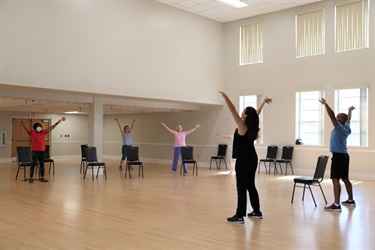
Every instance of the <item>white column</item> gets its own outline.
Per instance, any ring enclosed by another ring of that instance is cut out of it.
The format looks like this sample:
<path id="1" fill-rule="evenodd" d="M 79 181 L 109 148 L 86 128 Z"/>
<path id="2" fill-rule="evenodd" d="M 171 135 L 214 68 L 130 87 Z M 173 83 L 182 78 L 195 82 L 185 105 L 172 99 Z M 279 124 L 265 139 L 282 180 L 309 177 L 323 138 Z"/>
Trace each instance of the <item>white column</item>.
<path id="1" fill-rule="evenodd" d="M 88 125 L 88 145 L 91 146 L 95 146 L 97 149 L 97 155 L 98 161 L 102 161 L 103 149 L 103 101 L 101 98 L 95 97 L 94 96 L 94 100 L 92 104 L 89 104 Z"/>

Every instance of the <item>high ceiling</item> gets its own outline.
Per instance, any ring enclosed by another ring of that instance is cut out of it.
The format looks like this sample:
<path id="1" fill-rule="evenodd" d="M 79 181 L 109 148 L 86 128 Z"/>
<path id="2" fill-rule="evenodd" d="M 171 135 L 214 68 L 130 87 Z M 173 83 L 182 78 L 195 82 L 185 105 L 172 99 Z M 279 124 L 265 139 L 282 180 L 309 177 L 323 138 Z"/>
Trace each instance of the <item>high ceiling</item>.
<path id="1" fill-rule="evenodd" d="M 244 3 L 248 5 L 248 6 L 241 8 L 235 8 L 231 6 L 225 4 L 216 0 L 154 0 L 171 6 L 177 8 L 194 13 L 198 15 L 206 17 L 223 23 L 259 15 L 278 11 L 322 1 L 324 0 L 240 0 Z"/>
<path id="2" fill-rule="evenodd" d="M 317 2 L 324 0 L 241 0 L 249 6 L 241 8 L 234 8 L 216 0 L 153 0 L 161 3 L 224 23 L 254 16 L 278 11 Z M 87 113 L 89 108 L 89 101 L 85 102 L 84 99 L 73 100 L 67 100 L 64 98 L 50 98 L 51 94 L 47 92 L 38 92 L 35 95 L 34 90 L 29 90 L 21 95 L 8 95 L 0 92 L 0 111 L 25 112 L 48 113 L 63 113 L 69 111 L 78 111 L 83 113 Z M 144 106 L 142 101 L 138 101 L 138 105 L 130 105 L 125 103 L 135 103 L 118 99 L 114 103 L 104 105 L 104 113 L 108 115 L 125 114 L 142 113 L 179 112 L 196 110 L 197 108 L 193 106 L 186 105 L 186 107 L 173 103 L 156 105 L 150 104 L 150 99 Z M 0 84 L 1 92 L 4 92 L 4 89 Z"/>

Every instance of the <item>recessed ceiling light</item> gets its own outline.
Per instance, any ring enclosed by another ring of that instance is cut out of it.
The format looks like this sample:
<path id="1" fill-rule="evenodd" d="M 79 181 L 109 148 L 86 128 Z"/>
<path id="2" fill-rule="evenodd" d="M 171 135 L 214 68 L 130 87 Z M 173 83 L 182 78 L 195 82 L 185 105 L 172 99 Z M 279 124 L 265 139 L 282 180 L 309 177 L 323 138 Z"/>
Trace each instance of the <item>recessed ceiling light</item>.
<path id="1" fill-rule="evenodd" d="M 244 4 L 241 0 L 216 0 L 218 1 L 231 6 L 236 8 L 240 8 L 248 6 L 245 2 Z"/>

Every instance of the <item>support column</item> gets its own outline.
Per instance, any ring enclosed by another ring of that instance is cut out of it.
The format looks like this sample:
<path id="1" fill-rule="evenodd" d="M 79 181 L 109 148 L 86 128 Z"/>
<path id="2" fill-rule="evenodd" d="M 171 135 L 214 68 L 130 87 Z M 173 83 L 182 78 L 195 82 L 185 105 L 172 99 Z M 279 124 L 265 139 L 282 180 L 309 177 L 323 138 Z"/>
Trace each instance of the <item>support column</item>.
<path id="1" fill-rule="evenodd" d="M 89 104 L 88 123 L 88 145 L 91 146 L 95 146 L 97 149 L 97 155 L 98 161 L 102 161 L 103 151 L 103 102 L 102 98 L 94 97 L 93 103 Z"/>

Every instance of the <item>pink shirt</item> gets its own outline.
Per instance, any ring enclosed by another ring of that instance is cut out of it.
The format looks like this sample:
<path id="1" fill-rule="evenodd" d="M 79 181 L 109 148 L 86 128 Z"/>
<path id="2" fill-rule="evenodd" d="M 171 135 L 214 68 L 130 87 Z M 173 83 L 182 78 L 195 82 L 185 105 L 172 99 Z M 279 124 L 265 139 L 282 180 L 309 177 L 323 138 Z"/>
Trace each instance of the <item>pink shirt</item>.
<path id="1" fill-rule="evenodd" d="M 181 147 L 186 146 L 185 140 L 186 134 L 186 132 L 180 132 L 180 133 L 176 131 L 175 130 L 173 134 L 175 139 L 174 147 Z"/>

